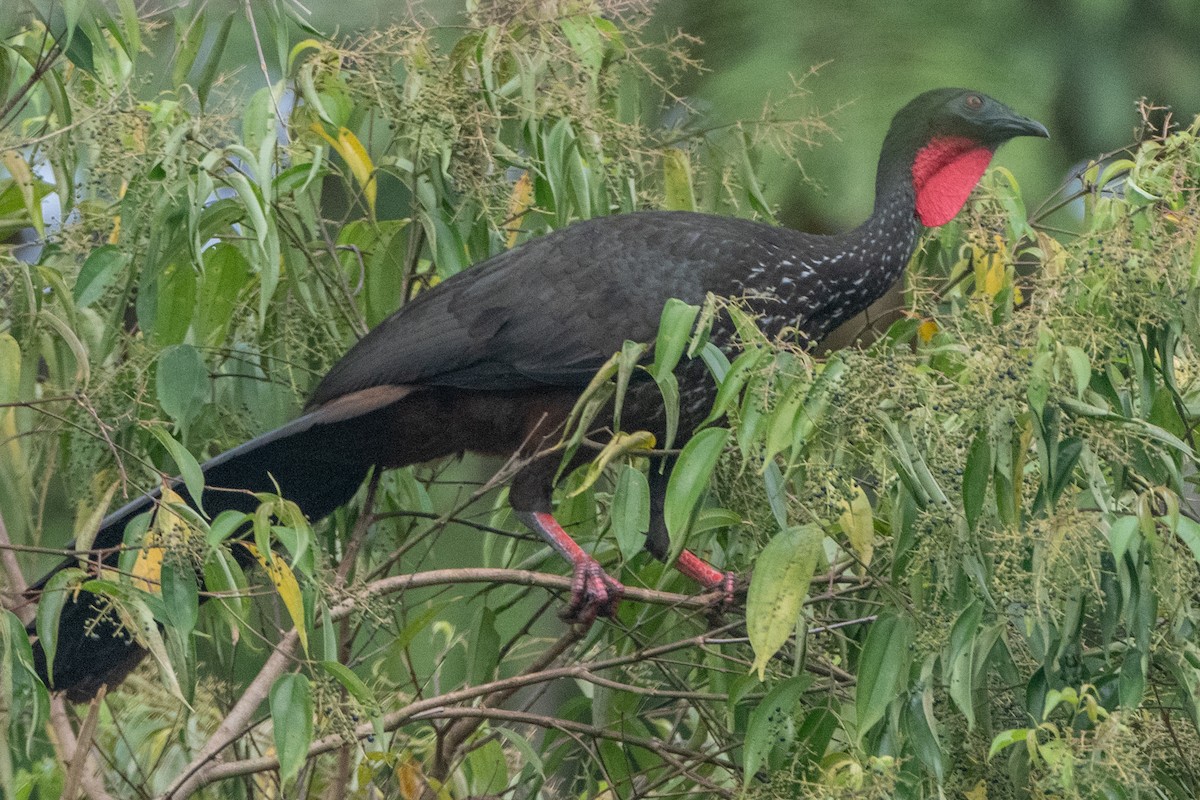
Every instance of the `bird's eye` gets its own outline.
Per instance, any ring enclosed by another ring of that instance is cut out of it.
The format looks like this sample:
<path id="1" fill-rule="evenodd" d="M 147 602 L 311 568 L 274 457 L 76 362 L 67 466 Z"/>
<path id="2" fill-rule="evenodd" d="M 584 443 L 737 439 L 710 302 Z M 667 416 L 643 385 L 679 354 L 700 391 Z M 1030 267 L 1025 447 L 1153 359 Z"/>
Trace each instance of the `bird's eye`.
<path id="1" fill-rule="evenodd" d="M 965 99 L 965 104 L 967 108 L 973 111 L 977 111 L 981 109 L 984 103 L 983 98 L 977 94 L 970 94 Z"/>

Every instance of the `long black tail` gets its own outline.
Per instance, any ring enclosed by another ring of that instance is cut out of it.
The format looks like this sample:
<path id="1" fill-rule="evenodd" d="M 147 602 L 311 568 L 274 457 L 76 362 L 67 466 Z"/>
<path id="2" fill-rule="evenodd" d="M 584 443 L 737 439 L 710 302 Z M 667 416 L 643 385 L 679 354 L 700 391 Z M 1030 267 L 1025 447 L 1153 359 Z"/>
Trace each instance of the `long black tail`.
<path id="1" fill-rule="evenodd" d="M 226 509 L 253 511 L 257 504 L 251 493 L 277 491 L 297 504 L 309 519 L 318 520 L 349 501 L 378 457 L 379 445 L 374 441 L 381 421 L 392 410 L 383 398 L 371 398 L 372 402 L 326 406 L 241 445 L 203 464 L 205 487 L 202 507 L 211 518 Z M 81 592 L 64 606 L 60 619 L 52 682 L 47 674 L 45 654 L 40 642 L 33 642 L 35 665 L 43 681 L 77 703 L 91 698 L 103 684 L 116 685 L 146 654 L 111 613 L 98 613 L 104 604 L 93 594 Z M 160 489 L 143 495 L 108 515 L 102 522 L 93 544 L 95 549 L 114 548 L 122 543 L 127 523 L 152 509 L 160 497 Z M 69 558 L 30 587 L 32 593 L 42 589 L 52 574 L 79 562 Z M 191 504 L 192 500 L 178 479 L 174 489 Z"/>

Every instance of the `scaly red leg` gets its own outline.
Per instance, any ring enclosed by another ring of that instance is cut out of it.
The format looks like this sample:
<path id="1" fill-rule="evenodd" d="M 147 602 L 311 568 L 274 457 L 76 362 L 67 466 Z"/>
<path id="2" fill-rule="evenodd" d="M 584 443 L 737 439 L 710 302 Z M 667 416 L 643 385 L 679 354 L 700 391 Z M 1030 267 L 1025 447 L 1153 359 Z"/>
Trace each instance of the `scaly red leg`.
<path id="1" fill-rule="evenodd" d="M 517 512 L 517 516 L 573 565 L 572 595 L 570 603 L 562 616 L 569 621 L 590 624 L 600 615 L 614 617 L 625 587 L 606 574 L 596 559 L 582 549 L 559 524 L 552 514 L 545 512 Z"/>
<path id="2" fill-rule="evenodd" d="M 723 611 L 733 605 L 736 582 L 736 574 L 732 572 L 719 570 L 700 557 L 685 548 L 679 556 L 675 564 L 677 570 L 695 581 L 705 588 L 711 590 L 721 590 L 723 595 L 717 611 Z"/>

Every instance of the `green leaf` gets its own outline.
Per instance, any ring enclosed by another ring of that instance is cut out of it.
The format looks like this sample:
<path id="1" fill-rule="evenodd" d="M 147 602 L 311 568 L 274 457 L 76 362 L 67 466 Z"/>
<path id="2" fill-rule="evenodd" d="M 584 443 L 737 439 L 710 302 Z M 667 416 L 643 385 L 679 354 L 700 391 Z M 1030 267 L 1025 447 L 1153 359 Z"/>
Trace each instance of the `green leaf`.
<path id="1" fill-rule="evenodd" d="M 210 90 L 218 73 L 220 62 L 228 37 L 237 14 L 231 10 L 224 19 L 210 48 L 199 77 L 196 83 L 196 91 L 201 109 L 205 108 Z"/>
<path id="2" fill-rule="evenodd" d="M 939 782 L 944 779 L 945 759 L 932 714 L 933 700 L 931 688 L 928 684 L 923 692 L 910 694 L 902 718 L 902 722 L 906 736 L 918 758 L 926 767 L 932 771 Z"/>
<path id="3" fill-rule="evenodd" d="M 625 465 L 618 476 L 613 495 L 611 510 L 611 523 L 619 551 L 625 560 L 631 559 L 641 551 L 650 525 L 650 496 L 648 480 L 642 471 L 630 465 Z"/>
<path id="4" fill-rule="evenodd" d="M 159 403 L 165 412 L 182 428 L 186 428 L 204 406 L 210 391 L 208 369 L 196 348 L 186 343 L 169 347 L 162 351 L 157 361 L 156 386 Z"/>
<path id="5" fill-rule="evenodd" d="M 18 400 L 21 391 L 22 355 L 20 343 L 8 332 L 0 332 L 0 403 L 12 403 Z M 11 412 L 0 409 L 0 423 L 5 415 Z"/>
<path id="6" fill-rule="evenodd" d="M 160 576 L 162 591 L 162 597 L 168 620 L 182 635 L 189 635 L 194 629 L 198 618 L 199 604 L 197 579 L 194 570 L 166 559 L 162 566 Z"/>
<path id="7" fill-rule="evenodd" d="M 801 695 L 812 683 L 811 675 L 800 675 L 786 680 L 773 687 L 752 711 L 747 725 L 743 754 L 743 786 L 747 787 L 766 761 L 769 754 L 780 742 L 783 730 L 791 730 L 791 719 Z M 784 740 L 790 740 L 793 736 L 785 736 Z"/>
<path id="8" fill-rule="evenodd" d="M 84 262 L 73 288 L 73 297 L 77 306 L 83 308 L 89 306 L 103 295 L 106 290 L 129 262 L 128 255 L 115 245 L 104 245 L 93 251 Z"/>
<path id="9" fill-rule="evenodd" d="M 562 18 L 559 23 L 560 28 L 580 62 L 594 81 L 602 66 L 606 48 L 592 16 L 584 13 Z"/>
<path id="10" fill-rule="evenodd" d="M 625 395 L 634 371 L 646 350 L 646 344 L 626 340 L 623 344 L 617 363 L 616 390 L 613 413 L 613 428 L 618 432 L 622 432 L 621 415 Z"/>
<path id="11" fill-rule="evenodd" d="M 838 520 L 842 528 L 863 565 L 869 566 L 873 557 L 875 534 L 873 510 L 869 500 L 861 487 L 856 482 L 852 485 L 850 499 L 841 504 L 844 509 Z"/>
<path id="12" fill-rule="evenodd" d="M 1119 563 L 1123 561 L 1125 555 L 1140 538 L 1139 521 L 1136 516 L 1125 516 L 1116 520 L 1110 525 L 1108 539 L 1109 537 L 1110 548 L 1115 560 Z"/>
<path id="13" fill-rule="evenodd" d="M 1133 710 L 1139 707 L 1145 693 L 1147 685 L 1146 674 L 1146 660 L 1142 654 L 1134 649 L 1127 651 L 1121 665 L 1118 684 L 1118 695 L 1121 708 Z"/>
<path id="14" fill-rule="evenodd" d="M 204 483 L 204 477 L 201 467 L 191 453 L 159 426 L 152 426 L 149 431 L 167 450 L 179 469 L 186 488 L 193 502 L 203 512 L 202 500 Z"/>
<path id="15" fill-rule="evenodd" d="M 352 697 L 367 709 L 378 709 L 378 701 L 370 687 L 349 668 L 339 662 L 330 660 L 319 661 L 322 668 L 342 685 Z"/>
<path id="16" fill-rule="evenodd" d="M 1173 518 L 1175 523 L 1173 529 L 1176 535 L 1189 549 L 1197 563 L 1200 564 L 1200 524 L 1186 516 L 1178 515 Z M 1115 541 L 1111 532 L 1110 538 L 1114 543 L 1114 557 L 1115 555 Z M 1161 521 L 1167 524 L 1167 519 L 1162 517 Z M 1132 519 L 1136 528 L 1136 518 L 1125 518 Z M 1114 531 L 1117 525 L 1113 524 Z"/>
<path id="17" fill-rule="evenodd" d="M 987 430 L 980 430 L 976 435 L 968 453 L 963 475 L 962 492 L 963 504 L 968 531 L 975 531 L 985 501 L 987 488 L 992 469 L 992 461 L 989 437 Z"/>
<path id="18" fill-rule="evenodd" d="M 726 429 L 711 428 L 702 431 L 692 438 L 683 449 L 669 479 L 664 506 L 664 516 L 671 544 L 671 560 L 683 549 L 689 523 L 701 498 L 708 488 L 708 481 L 722 452 L 729 433 Z"/>
<path id="19" fill-rule="evenodd" d="M 239 640 L 241 626 L 251 613 L 250 599 L 248 595 L 248 582 L 239 564 L 224 549 L 213 549 L 204 563 L 204 580 L 206 591 L 217 595 L 215 601 L 230 626 L 234 643 Z"/>
<path id="20" fill-rule="evenodd" d="M 822 552 L 823 531 L 816 523 L 786 529 L 771 539 L 758 557 L 748 593 L 746 609 L 748 634 L 755 656 L 751 671 L 757 670 L 760 680 L 764 679 L 766 665 L 785 643 L 797 624 L 808 588 Z"/>
<path id="21" fill-rule="evenodd" d="M 170 262 L 157 277 L 157 301 L 153 333 L 156 342 L 163 345 L 177 344 L 183 341 L 188 331 L 195 308 L 196 273 L 188 262 Z"/>
<path id="22" fill-rule="evenodd" d="M 239 293 L 250 275 L 250 266 L 243 254 L 236 246 L 226 243 L 218 243 L 203 252 L 203 279 L 200 287 L 194 325 L 196 340 L 208 345 L 215 346 L 223 343 L 238 300 Z"/>
<path id="23" fill-rule="evenodd" d="M 276 133 L 275 101 L 272 86 L 263 86 L 254 93 L 246 105 L 242 118 L 242 142 L 251 153 L 258 153 L 264 141 L 273 141 Z"/>
<path id="24" fill-rule="evenodd" d="M 695 211 L 696 207 L 690 161 L 687 153 L 679 148 L 669 147 L 663 151 L 663 168 L 665 197 L 663 206 L 669 210 Z"/>
<path id="25" fill-rule="evenodd" d="M 542 760 L 526 735 L 507 729 L 494 726 L 490 728 L 491 732 L 501 736 L 515 749 L 519 752 L 526 769 L 530 769 L 538 775 L 544 777 L 545 769 Z"/>
<path id="26" fill-rule="evenodd" d="M 485 608 L 476 617 L 469 640 L 470 661 L 468 668 L 467 680 L 470 685 L 481 685 L 494 679 L 499 663 L 501 643 L 496 627 L 495 613 L 490 609 Z"/>
<path id="27" fill-rule="evenodd" d="M 890 703 L 899 695 L 902 680 L 908 669 L 909 651 L 913 636 L 913 623 L 910 617 L 887 612 L 872 623 L 861 653 L 857 670 L 856 711 L 858 742 L 862 741 L 871 730 L 884 716 Z"/>
<path id="28" fill-rule="evenodd" d="M 1066 346 L 1064 348 L 1076 385 L 1076 399 L 1082 399 L 1084 392 L 1089 388 L 1091 377 L 1091 370 L 1090 359 L 1082 349 L 1074 346 Z"/>
<path id="29" fill-rule="evenodd" d="M 665 304 L 662 312 L 654 349 L 654 361 L 650 371 L 656 380 L 661 380 L 666 373 L 671 372 L 676 368 L 691 336 L 693 327 L 700 310 L 699 306 L 690 305 L 672 297 Z"/>
<path id="30" fill-rule="evenodd" d="M 498 741 L 494 739 L 475 746 L 464 759 L 464 765 L 468 779 L 466 796 L 483 798 L 499 797 L 509 789 L 508 761 L 504 750 Z"/>
<path id="31" fill-rule="evenodd" d="M 662 446 L 665 450 L 673 447 L 678 430 L 680 393 L 677 375 L 672 372 L 668 372 L 655 379 L 663 402 L 664 412 L 666 417 L 665 436 Z"/>
<path id="32" fill-rule="evenodd" d="M 947 650 L 945 667 L 950 697 L 967 720 L 968 730 L 972 730 L 975 722 L 974 707 L 974 675 L 973 662 L 974 644 L 982 617 L 983 605 L 978 599 L 974 599 L 959 615 L 951 629 L 950 640 Z"/>
<path id="33" fill-rule="evenodd" d="M 280 764 L 280 780 L 285 783 L 295 777 L 307 759 L 313 733 L 313 712 L 309 679 L 300 673 L 287 673 L 276 680 L 269 693 L 269 703 L 276 751 Z"/>
<path id="34" fill-rule="evenodd" d="M 787 486 L 781 470 L 775 460 L 767 461 L 766 467 L 763 473 L 763 478 L 768 504 L 779 529 L 786 529 L 788 525 L 787 498 Z"/>
<path id="35" fill-rule="evenodd" d="M 42 592 L 37 608 L 35 625 L 39 640 L 46 658 L 48 683 L 53 684 L 53 668 L 58 640 L 58 635 L 61 613 L 72 592 L 73 585 L 87 579 L 87 574 L 77 567 L 68 567 L 54 574 L 47 582 Z"/>
<path id="36" fill-rule="evenodd" d="M 176 33 L 176 46 L 175 59 L 171 74 L 173 86 L 177 89 L 184 84 L 204 42 L 207 29 L 207 15 L 202 11 L 187 20 L 182 9 L 176 18 L 174 29 Z"/>
<path id="37" fill-rule="evenodd" d="M 236 533 L 249 522 L 249 517 L 246 513 L 229 509 L 220 512 L 209 526 L 205 542 L 212 548 L 216 548 Z"/>
<path id="38" fill-rule="evenodd" d="M 160 678 L 170 693 L 187 704 L 177 675 L 172 666 L 157 620 L 166 620 L 167 616 L 161 600 L 158 596 L 136 589 L 131 586 L 106 580 L 89 580 L 81 587 L 86 591 L 111 598 L 115 601 L 114 606 L 122 621 L 136 637 L 139 644 L 148 650 L 159 671 Z"/>
<path id="39" fill-rule="evenodd" d="M 1030 729 L 1011 729 L 1000 732 L 993 739 L 987 757 L 989 761 L 998 753 L 1002 750 L 1014 744 L 1026 741 L 1033 731 Z"/>
<path id="40" fill-rule="evenodd" d="M 769 356 L 769 351 L 764 348 L 753 348 L 741 353 L 720 379 L 718 391 L 711 410 L 701 426 L 707 425 L 723 416 L 737 400 L 751 373 L 764 360 L 764 356 Z"/>

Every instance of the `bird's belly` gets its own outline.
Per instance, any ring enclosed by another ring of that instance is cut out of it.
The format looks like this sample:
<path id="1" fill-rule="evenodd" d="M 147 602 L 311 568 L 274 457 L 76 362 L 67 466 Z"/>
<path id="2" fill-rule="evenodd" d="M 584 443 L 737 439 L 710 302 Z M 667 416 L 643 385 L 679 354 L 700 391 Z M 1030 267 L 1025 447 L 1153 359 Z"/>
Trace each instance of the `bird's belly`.
<path id="1" fill-rule="evenodd" d="M 507 392 L 473 391 L 450 388 L 430 388 L 413 394 L 380 411 L 370 441 L 365 443 L 371 462 L 387 468 L 419 463 L 467 451 L 488 455 L 510 456 L 516 453 L 534 453 L 555 443 L 578 395 L 576 391 L 553 388 Z"/>

